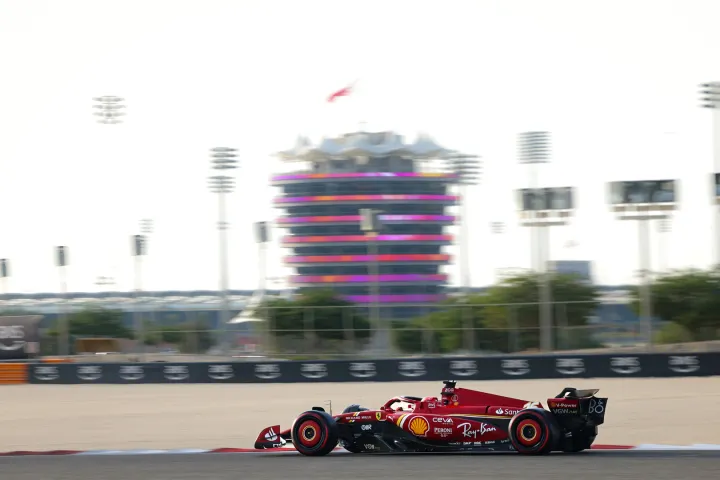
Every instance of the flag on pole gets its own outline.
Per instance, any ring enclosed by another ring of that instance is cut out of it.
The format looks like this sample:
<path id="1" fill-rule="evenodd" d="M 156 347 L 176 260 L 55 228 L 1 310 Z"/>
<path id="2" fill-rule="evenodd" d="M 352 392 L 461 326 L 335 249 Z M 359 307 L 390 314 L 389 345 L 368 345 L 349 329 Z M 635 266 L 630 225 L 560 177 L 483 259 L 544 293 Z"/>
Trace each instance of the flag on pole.
<path id="1" fill-rule="evenodd" d="M 352 92 L 353 85 L 346 87 L 332 93 L 327 99 L 328 103 L 333 103 L 337 98 L 347 96 Z"/>

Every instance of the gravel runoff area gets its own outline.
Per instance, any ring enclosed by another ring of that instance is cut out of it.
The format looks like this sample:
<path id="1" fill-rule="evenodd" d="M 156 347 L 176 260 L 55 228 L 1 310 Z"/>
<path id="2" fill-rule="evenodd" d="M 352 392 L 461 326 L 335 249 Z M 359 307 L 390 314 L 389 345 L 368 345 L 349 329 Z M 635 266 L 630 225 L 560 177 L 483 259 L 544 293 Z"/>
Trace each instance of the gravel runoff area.
<path id="1" fill-rule="evenodd" d="M 72 449 L 80 450 L 209 448 L 226 447 L 251 448 L 259 431 L 266 426 L 278 424 L 287 429 L 296 415 L 315 405 L 324 406 L 326 400 L 332 400 L 334 412 L 339 412 L 349 403 L 359 403 L 368 407 L 377 407 L 394 395 L 439 395 L 442 382 L 405 382 L 400 383 L 236 384 L 212 385 L 24 385 L 3 387 L 2 404 L 5 413 L 0 419 L 0 430 L 9 434 L 0 436 L 0 451 Z M 720 377 L 671 379 L 613 379 L 477 381 L 459 381 L 458 385 L 531 400 L 545 401 L 566 386 L 600 389 L 600 395 L 609 397 L 606 424 L 601 427 L 597 444 L 636 444 L 647 443 L 668 444 L 719 443 L 717 435 L 720 417 L 712 414 L 720 403 Z"/>

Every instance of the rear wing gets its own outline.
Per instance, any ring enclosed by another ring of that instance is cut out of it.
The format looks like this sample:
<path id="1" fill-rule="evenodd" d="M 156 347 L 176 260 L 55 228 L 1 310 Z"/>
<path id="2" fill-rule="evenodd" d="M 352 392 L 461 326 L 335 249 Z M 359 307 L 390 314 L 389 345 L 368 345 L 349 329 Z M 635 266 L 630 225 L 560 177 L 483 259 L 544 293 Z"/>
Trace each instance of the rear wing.
<path id="1" fill-rule="evenodd" d="M 566 387 L 554 398 L 578 398 L 591 397 L 598 393 L 600 389 L 576 389 L 572 387 Z"/>
<path id="2" fill-rule="evenodd" d="M 608 398 L 596 397 L 595 395 L 600 389 L 592 389 L 580 390 L 573 388 L 565 388 L 562 392 L 555 397 L 548 399 L 548 407 L 551 412 L 559 417 L 583 417 L 597 425 L 604 423 L 604 419 L 607 407 Z"/>

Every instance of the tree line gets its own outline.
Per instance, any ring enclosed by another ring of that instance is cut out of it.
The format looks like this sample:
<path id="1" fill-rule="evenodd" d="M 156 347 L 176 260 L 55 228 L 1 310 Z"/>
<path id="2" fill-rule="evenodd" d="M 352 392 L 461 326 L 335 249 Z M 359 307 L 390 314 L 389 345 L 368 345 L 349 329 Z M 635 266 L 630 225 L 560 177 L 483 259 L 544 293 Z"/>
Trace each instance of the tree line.
<path id="1" fill-rule="evenodd" d="M 537 349 L 540 343 L 539 274 L 530 272 L 508 276 L 482 293 L 453 297 L 434 308 L 435 312 L 407 320 L 395 320 L 390 323 L 394 347 L 403 352 L 449 353 L 466 350 L 504 353 Z M 267 321 L 270 337 L 281 345 L 276 351 L 321 351 L 330 353 L 329 345 L 340 351 L 360 350 L 369 339 L 372 326 L 368 317 L 368 310 L 339 298 L 330 290 L 306 290 L 293 299 L 270 299 L 262 305 L 257 316 Z M 655 326 L 654 343 L 661 344 L 720 340 L 720 268 L 679 270 L 655 277 L 650 286 L 653 322 Z M 558 349 L 582 349 L 603 347 L 602 334 L 615 328 L 614 336 L 634 334 L 640 339 L 640 290 L 636 287 L 629 288 L 628 314 L 635 319 L 612 328 L 613 318 L 597 318 L 602 295 L 598 287 L 575 275 L 551 273 L 547 276 L 552 303 L 553 345 Z"/>
<path id="2" fill-rule="evenodd" d="M 383 321 L 381 327 L 390 329 L 391 342 L 401 352 L 449 353 L 464 350 L 498 352 L 526 351 L 538 348 L 540 335 L 539 284 L 541 278 L 536 272 L 511 275 L 482 293 L 453 297 L 434 307 L 434 312 L 409 319 Z M 330 289 L 300 290 L 294 298 L 274 298 L 265 300 L 255 311 L 255 318 L 265 321 L 254 323 L 256 333 L 272 344 L 271 350 L 278 353 L 308 354 L 317 353 L 351 353 L 361 351 L 368 343 L 374 328 L 367 307 L 354 304 L 342 298 Z M 720 340 L 720 268 L 705 270 L 696 269 L 676 271 L 655 277 L 651 284 L 652 310 L 656 325 L 654 341 L 658 343 L 673 343 Z M 597 287 L 574 275 L 549 274 L 549 283 L 552 301 L 554 346 L 564 349 L 596 348 L 602 345 L 594 333 L 599 327 L 592 322 L 601 304 L 601 293 Z M 182 351 L 204 351 L 213 344 L 212 334 L 205 322 L 190 322 L 174 325 L 152 325 L 145 321 L 145 334 L 141 341 L 147 345 L 170 344 Z M 136 339 L 134 331 L 123 323 L 123 311 L 89 308 L 69 314 L 70 335 L 74 338 L 87 337 L 106 337 Z M 629 307 L 637 316 L 640 312 L 640 290 L 631 287 Z M 52 325 L 45 333 L 46 339 L 57 339 L 57 325 Z"/>
<path id="3" fill-rule="evenodd" d="M 124 323 L 125 312 L 121 310 L 91 306 L 67 314 L 70 354 L 75 354 L 76 340 L 86 338 L 108 338 L 133 340 L 137 343 L 148 346 L 159 346 L 163 345 L 183 353 L 192 353 L 205 351 L 213 345 L 212 334 L 208 323 L 201 321 L 184 322 L 171 325 L 162 325 L 152 324 L 146 316 L 141 318 L 144 328 L 142 338 L 139 338 L 134 329 Z M 60 340 L 60 328 L 59 319 L 41 329 L 41 353 L 45 355 L 54 355 L 59 353 Z M 0 310 L 0 315 L 31 315 L 36 313 L 23 310 Z"/>

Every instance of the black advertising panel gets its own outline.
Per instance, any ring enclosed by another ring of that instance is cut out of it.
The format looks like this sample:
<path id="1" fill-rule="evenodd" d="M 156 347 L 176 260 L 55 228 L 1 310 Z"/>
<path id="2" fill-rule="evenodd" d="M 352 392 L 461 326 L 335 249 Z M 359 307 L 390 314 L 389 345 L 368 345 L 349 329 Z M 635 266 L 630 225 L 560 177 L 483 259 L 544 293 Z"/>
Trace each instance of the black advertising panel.
<path id="1" fill-rule="evenodd" d="M 43 317 L 39 316 L 0 316 L 0 360 L 27 359 L 36 355 L 39 351 L 39 323 Z"/>
<path id="2" fill-rule="evenodd" d="M 642 354 L 625 353 L 603 354 L 536 355 L 497 357 L 416 358 L 375 360 L 355 360 L 201 363 L 77 363 L 51 364 L 35 363 L 29 365 L 29 382 L 36 384 L 92 384 L 255 383 L 391 382 L 459 380 L 566 379 L 570 387 L 574 379 L 720 376 L 720 353 L 704 353 Z M 601 388 L 597 384 L 589 388 Z"/>
<path id="3" fill-rule="evenodd" d="M 574 187 L 553 187 L 549 188 L 530 189 L 526 188 L 519 191 L 521 207 L 523 211 L 569 210 L 574 209 Z"/>
<path id="4" fill-rule="evenodd" d="M 615 205 L 644 204 L 673 203 L 677 202 L 677 180 L 649 180 L 647 181 L 622 181 L 610 183 L 610 204 Z"/>

